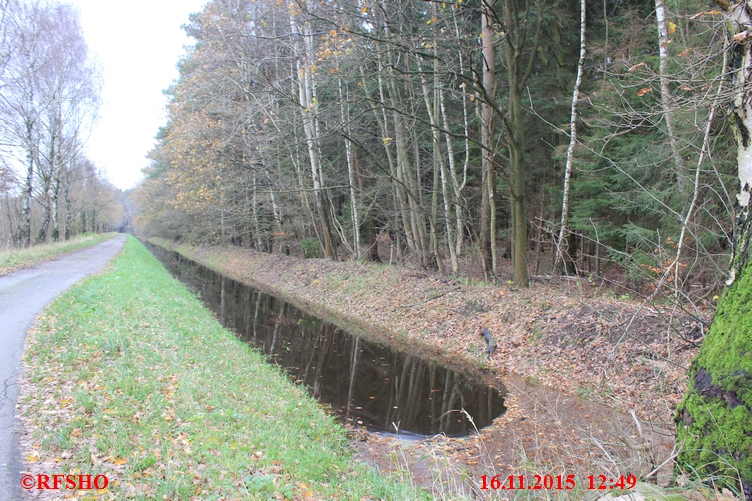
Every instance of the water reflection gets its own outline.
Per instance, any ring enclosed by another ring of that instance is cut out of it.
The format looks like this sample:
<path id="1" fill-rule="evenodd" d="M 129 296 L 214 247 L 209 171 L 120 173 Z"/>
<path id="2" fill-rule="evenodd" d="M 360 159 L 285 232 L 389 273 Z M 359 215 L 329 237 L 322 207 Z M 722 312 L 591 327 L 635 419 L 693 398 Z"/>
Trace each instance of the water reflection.
<path id="1" fill-rule="evenodd" d="M 205 305 L 214 311 L 224 325 L 237 333 L 241 339 L 258 348 L 271 360 L 285 368 L 297 383 L 305 384 L 316 398 L 328 404 L 346 420 L 389 432 L 398 430 L 421 434 L 464 435 L 487 425 L 504 411 L 503 398 L 497 390 L 440 365 L 349 334 L 334 325 L 304 313 L 297 308 L 276 298 L 218 274 L 177 254 L 149 244 L 149 249 L 162 261 L 171 273 L 200 295 Z"/>

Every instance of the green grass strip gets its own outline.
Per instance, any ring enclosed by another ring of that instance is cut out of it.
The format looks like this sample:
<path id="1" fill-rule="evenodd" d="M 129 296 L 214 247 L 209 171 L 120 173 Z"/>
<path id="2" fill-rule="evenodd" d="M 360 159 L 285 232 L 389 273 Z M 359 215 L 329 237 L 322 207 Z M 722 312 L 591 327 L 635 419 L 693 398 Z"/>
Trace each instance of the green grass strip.
<path id="1" fill-rule="evenodd" d="M 104 474 L 111 480 L 106 492 L 88 493 L 92 499 L 430 499 L 407 482 L 386 478 L 371 468 L 353 461 L 345 430 L 301 388 L 295 385 L 279 370 L 265 363 L 263 357 L 222 327 L 189 291 L 167 273 L 162 266 L 136 239 L 129 237 L 124 250 L 107 272 L 84 281 L 51 304 L 27 342 L 25 371 L 31 387 L 22 400 L 24 416 L 35 430 L 35 452 L 27 459 L 38 472 Z"/>
<path id="2" fill-rule="evenodd" d="M 62 242 L 46 243 L 33 246 L 29 248 L 0 251 L 0 276 L 8 274 L 14 271 L 34 265 L 71 252 L 92 246 L 114 237 L 117 233 L 95 234 L 87 233 L 74 237 L 68 241 Z"/>

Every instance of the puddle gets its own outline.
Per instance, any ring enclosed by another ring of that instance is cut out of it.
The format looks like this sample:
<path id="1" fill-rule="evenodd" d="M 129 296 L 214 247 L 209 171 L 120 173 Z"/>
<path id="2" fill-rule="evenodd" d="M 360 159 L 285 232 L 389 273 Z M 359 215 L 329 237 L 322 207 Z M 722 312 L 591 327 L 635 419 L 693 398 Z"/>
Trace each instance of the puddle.
<path id="1" fill-rule="evenodd" d="M 270 362 L 282 366 L 295 382 L 306 386 L 314 397 L 327 404 L 346 421 L 375 430 L 391 433 L 398 431 L 406 436 L 443 434 L 462 437 L 488 425 L 505 411 L 503 396 L 499 391 L 485 383 L 431 361 L 378 344 L 350 334 L 333 324 L 315 317 L 275 297 L 223 276 L 174 252 L 146 243 L 149 249 L 172 274 L 197 294 L 206 306 L 213 311 L 224 326 L 234 331 L 240 339 L 259 349 Z"/>

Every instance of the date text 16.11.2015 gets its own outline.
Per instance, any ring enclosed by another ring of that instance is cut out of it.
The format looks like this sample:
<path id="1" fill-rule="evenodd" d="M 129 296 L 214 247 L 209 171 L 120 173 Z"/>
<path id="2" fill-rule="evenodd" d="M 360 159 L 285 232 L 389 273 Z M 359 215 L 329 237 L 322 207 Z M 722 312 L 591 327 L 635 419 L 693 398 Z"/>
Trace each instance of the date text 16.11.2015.
<path id="1" fill-rule="evenodd" d="M 524 475 L 509 475 L 505 477 L 498 475 L 490 477 L 486 475 L 481 476 L 481 490 L 572 490 L 576 488 L 578 483 L 575 475 L 540 475 L 536 474 L 527 479 Z M 610 490 L 617 489 L 626 490 L 634 488 L 637 483 L 636 475 L 629 474 L 616 477 L 611 477 L 604 475 L 587 475 L 580 484 L 581 488 L 589 490 Z"/>

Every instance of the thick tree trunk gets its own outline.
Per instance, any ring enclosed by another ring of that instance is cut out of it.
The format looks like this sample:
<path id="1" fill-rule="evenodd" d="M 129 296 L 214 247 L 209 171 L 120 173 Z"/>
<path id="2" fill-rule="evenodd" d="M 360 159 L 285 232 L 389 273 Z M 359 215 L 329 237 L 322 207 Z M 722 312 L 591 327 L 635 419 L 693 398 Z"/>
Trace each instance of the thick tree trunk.
<path id="1" fill-rule="evenodd" d="M 508 30 L 504 38 L 503 61 L 507 70 L 508 96 L 509 102 L 505 124 L 509 153 L 510 191 L 512 222 L 513 282 L 516 286 L 525 287 L 529 286 L 529 277 L 527 257 L 528 235 L 526 172 L 524 157 L 525 146 L 524 139 L 524 124 L 525 114 L 522 107 L 522 96 L 534 66 L 537 51 L 540 46 L 543 14 L 538 11 L 534 30 L 530 25 L 530 11 L 527 7 L 523 14 L 515 2 L 503 2 L 501 6 L 504 20 Z M 523 48 L 530 45 L 530 52 L 525 62 Z"/>
<path id="2" fill-rule="evenodd" d="M 513 263 L 512 280 L 516 286 L 527 287 L 529 283 L 527 255 L 528 238 L 527 197 L 525 182 L 525 174 L 524 159 L 521 142 L 522 128 L 516 129 L 520 139 L 510 140 L 510 168 L 512 181 L 511 185 L 512 221 L 512 257 Z"/>
<path id="3" fill-rule="evenodd" d="M 60 240 L 59 221 L 59 200 L 60 178 L 57 174 L 53 182 L 52 193 L 52 230 L 51 234 L 52 240 L 56 242 Z"/>
<path id="4" fill-rule="evenodd" d="M 29 247 L 31 244 L 31 204 L 33 184 L 35 157 L 33 150 L 33 123 L 27 122 L 26 128 L 28 145 L 27 158 L 27 170 L 22 191 L 22 207 L 18 225 L 18 234 L 17 241 L 19 247 Z"/>
<path id="5" fill-rule="evenodd" d="M 712 474 L 722 483 L 737 487 L 741 483 L 744 499 L 752 501 L 752 356 L 752 324 L 749 313 L 749 302 L 752 295 L 752 271 L 749 240 L 752 235 L 752 219 L 749 214 L 752 185 L 752 79 L 752 58 L 750 50 L 752 27 L 749 0 L 733 3 L 723 0 L 714 0 L 724 12 L 731 42 L 728 72 L 734 96 L 730 116 L 738 145 L 738 164 L 739 188 L 733 257 L 728 289 L 722 295 L 712 324 L 699 352 L 690 369 L 690 387 L 677 411 L 677 440 L 684 443 L 683 452 L 678 456 L 679 467 L 693 470 L 701 475 Z"/>
<path id="6" fill-rule="evenodd" d="M 69 188 L 69 180 L 70 176 L 68 171 L 66 171 L 65 176 L 65 180 L 63 190 L 65 206 L 65 219 L 64 238 L 65 242 L 71 238 L 72 210 L 72 202 L 70 197 Z"/>
<path id="7" fill-rule="evenodd" d="M 510 89 L 508 117 L 506 127 L 509 152 L 510 174 L 510 191 L 512 222 L 512 280 L 516 286 L 528 287 L 528 280 L 527 246 L 528 242 L 526 180 L 524 160 L 523 129 L 523 118 L 522 113 L 519 66 L 507 64 L 508 77 Z M 513 56 L 508 48 L 507 60 L 512 60 Z"/>

